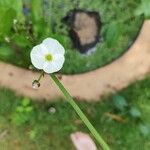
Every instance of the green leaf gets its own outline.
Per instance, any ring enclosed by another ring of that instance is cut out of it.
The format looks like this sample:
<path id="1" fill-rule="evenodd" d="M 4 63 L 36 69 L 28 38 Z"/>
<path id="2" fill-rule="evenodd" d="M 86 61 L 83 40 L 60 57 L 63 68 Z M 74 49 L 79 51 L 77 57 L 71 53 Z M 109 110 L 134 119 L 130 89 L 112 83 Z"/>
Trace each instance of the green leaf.
<path id="1" fill-rule="evenodd" d="M 35 139 L 37 134 L 37 130 L 35 128 L 33 131 L 32 129 L 29 133 L 29 136 L 31 140 L 34 140 Z"/>
<path id="2" fill-rule="evenodd" d="M 42 1 L 40 0 L 32 0 L 31 3 L 31 8 L 32 18 L 34 22 L 36 22 L 42 19 L 43 17 L 43 10 L 41 6 L 42 6 Z"/>
<path id="3" fill-rule="evenodd" d="M 14 113 L 12 116 L 12 122 L 16 124 L 17 125 L 21 125 L 27 122 L 28 121 L 30 116 L 25 115 L 27 114 L 21 113 Z"/>
<path id="4" fill-rule="evenodd" d="M 22 0 L 0 0 L 0 6 L 1 10 L 4 9 L 8 8 L 12 8 L 14 11 L 15 9 L 16 15 L 17 18 L 16 19 L 20 20 L 24 20 L 23 9 L 23 4 Z"/>
<path id="5" fill-rule="evenodd" d="M 12 0 L 11 6 L 13 2 L 13 7 L 16 11 L 17 15 L 16 15 L 19 22 L 21 22 L 25 21 L 25 17 L 23 13 L 23 1 L 21 0 Z"/>
<path id="6" fill-rule="evenodd" d="M 31 106 L 27 106 L 29 107 L 25 108 L 25 111 L 28 112 L 32 112 L 33 111 L 33 107 Z"/>
<path id="7" fill-rule="evenodd" d="M 16 14 L 15 10 L 11 8 L 6 8 L 8 9 L 2 9 L 0 15 L 1 13 L 0 17 L 0 21 L 1 21 L 0 25 L 0 29 L 1 33 L 0 31 L 0 37 L 4 37 L 7 33 L 8 34 L 13 24 L 13 19 L 15 18 Z"/>
<path id="8" fill-rule="evenodd" d="M 13 42 L 17 45 L 21 47 L 26 47 L 31 45 L 30 41 L 27 39 L 25 35 L 21 35 L 17 34 L 18 35 L 14 35 L 13 40 Z"/>
<path id="9" fill-rule="evenodd" d="M 141 3 L 137 9 L 136 8 L 135 15 L 139 15 L 144 14 L 145 18 L 150 18 L 150 0 L 141 0 Z"/>
<path id="10" fill-rule="evenodd" d="M 122 31 L 121 29 L 121 25 L 115 22 L 111 23 L 113 24 L 108 25 L 107 30 L 106 28 L 105 39 L 109 48 L 115 45 L 117 42 Z"/>
<path id="11" fill-rule="evenodd" d="M 49 36 L 50 36 L 50 28 L 44 20 L 45 19 L 42 19 L 33 24 L 34 36 L 37 37 L 38 40 L 40 41 L 44 39 Z"/>
<path id="12" fill-rule="evenodd" d="M 128 105 L 128 104 L 124 97 L 119 95 L 114 95 L 113 98 L 113 103 L 115 107 L 121 111 L 125 111 L 124 110 Z"/>
<path id="13" fill-rule="evenodd" d="M 11 56 L 13 53 L 12 49 L 9 47 L 5 45 L 4 45 L 0 47 L 0 56 L 2 59 L 6 57 Z"/>
<path id="14" fill-rule="evenodd" d="M 30 103 L 30 99 L 28 98 L 24 98 L 22 101 L 22 105 L 25 107 L 29 105 Z"/>
<path id="15" fill-rule="evenodd" d="M 132 117 L 136 118 L 140 118 L 141 117 L 141 113 L 139 109 L 136 107 L 131 107 L 130 111 L 129 112 Z"/>
<path id="16" fill-rule="evenodd" d="M 139 127 L 139 129 L 142 135 L 147 136 L 149 135 L 150 131 L 150 129 L 148 128 L 149 127 L 143 124 L 140 124 Z"/>
<path id="17" fill-rule="evenodd" d="M 25 109 L 21 106 L 18 106 L 16 109 L 17 112 L 23 112 L 24 110 Z"/>

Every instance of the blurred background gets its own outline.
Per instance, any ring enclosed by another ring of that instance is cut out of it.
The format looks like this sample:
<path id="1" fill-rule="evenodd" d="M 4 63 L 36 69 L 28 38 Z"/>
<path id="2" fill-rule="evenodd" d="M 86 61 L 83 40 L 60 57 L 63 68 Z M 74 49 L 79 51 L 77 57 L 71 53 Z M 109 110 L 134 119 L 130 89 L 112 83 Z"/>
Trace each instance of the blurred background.
<path id="1" fill-rule="evenodd" d="M 0 0 L 0 61 L 27 69 L 31 68 L 30 53 L 32 47 L 40 43 L 44 38 L 51 37 L 57 39 L 63 45 L 66 50 L 65 57 L 65 63 L 60 73 L 71 75 L 91 71 L 106 65 L 123 55 L 134 42 L 138 35 L 144 21 L 150 18 L 150 0 L 128 0 L 124 1 L 116 0 L 39 0 Z M 26 97 L 16 95 L 15 92 L 1 86 L 0 91 L 0 150 L 73 150 L 75 149 L 70 139 L 70 134 L 77 131 L 89 132 L 72 108 L 62 99 L 47 102 L 43 99 L 38 102 Z M 128 87 L 114 94 L 105 96 L 99 102 L 77 102 L 110 146 L 114 150 L 150 150 L 150 103 L 150 76 L 146 76 L 143 80 L 132 84 Z"/>

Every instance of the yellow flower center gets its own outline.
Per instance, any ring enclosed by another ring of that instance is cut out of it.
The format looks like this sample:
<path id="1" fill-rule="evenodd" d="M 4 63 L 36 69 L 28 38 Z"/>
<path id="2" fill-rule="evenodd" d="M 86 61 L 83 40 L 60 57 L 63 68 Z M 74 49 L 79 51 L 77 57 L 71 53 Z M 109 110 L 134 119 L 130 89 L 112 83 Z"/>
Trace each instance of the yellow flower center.
<path id="1" fill-rule="evenodd" d="M 47 54 L 46 56 L 45 54 L 45 60 L 48 61 L 52 61 L 53 60 L 53 56 L 51 54 Z"/>

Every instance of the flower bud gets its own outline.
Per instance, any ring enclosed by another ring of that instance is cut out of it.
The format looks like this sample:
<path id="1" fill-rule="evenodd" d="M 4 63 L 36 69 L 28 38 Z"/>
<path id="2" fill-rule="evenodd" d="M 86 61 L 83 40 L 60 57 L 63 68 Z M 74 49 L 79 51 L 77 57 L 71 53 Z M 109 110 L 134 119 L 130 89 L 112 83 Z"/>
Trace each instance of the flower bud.
<path id="1" fill-rule="evenodd" d="M 50 107 L 48 110 L 49 113 L 54 114 L 56 111 L 57 110 L 53 107 Z"/>
<path id="2" fill-rule="evenodd" d="M 38 80 L 34 80 L 32 83 L 32 88 L 34 89 L 38 89 L 40 86 L 40 84 Z"/>
<path id="3" fill-rule="evenodd" d="M 34 70 L 34 66 L 33 65 L 29 65 L 29 67 L 28 67 L 30 70 Z"/>

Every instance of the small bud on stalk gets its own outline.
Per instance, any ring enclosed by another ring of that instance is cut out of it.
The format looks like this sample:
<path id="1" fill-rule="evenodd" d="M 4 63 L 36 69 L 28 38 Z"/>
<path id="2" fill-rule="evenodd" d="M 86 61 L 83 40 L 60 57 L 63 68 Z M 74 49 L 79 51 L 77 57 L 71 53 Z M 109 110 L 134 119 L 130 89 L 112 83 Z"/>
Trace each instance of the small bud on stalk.
<path id="1" fill-rule="evenodd" d="M 34 89 L 38 89 L 40 86 L 40 84 L 38 80 L 34 80 L 32 83 L 32 88 Z"/>

